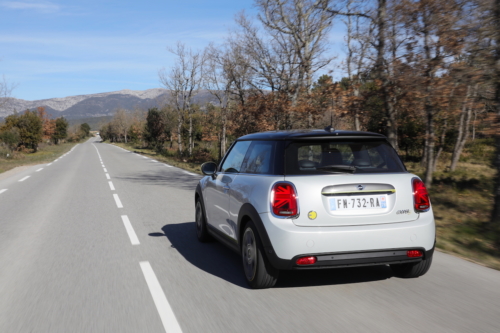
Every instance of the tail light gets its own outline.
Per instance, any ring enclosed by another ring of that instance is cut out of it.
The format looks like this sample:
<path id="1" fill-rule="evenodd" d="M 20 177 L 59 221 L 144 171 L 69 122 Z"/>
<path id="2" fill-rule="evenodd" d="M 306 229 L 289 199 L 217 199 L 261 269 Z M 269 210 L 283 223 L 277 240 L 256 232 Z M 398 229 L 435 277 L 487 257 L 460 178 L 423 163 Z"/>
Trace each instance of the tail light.
<path id="1" fill-rule="evenodd" d="M 291 183 L 279 182 L 274 185 L 272 189 L 271 198 L 271 204 L 273 212 L 276 216 L 282 216 L 291 217 L 297 215 L 298 213 L 297 194 L 294 187 Z"/>
<path id="2" fill-rule="evenodd" d="M 408 250 L 407 253 L 407 257 L 414 258 L 421 257 L 423 256 L 423 252 L 419 250 Z"/>
<path id="3" fill-rule="evenodd" d="M 427 190 L 423 181 L 415 177 L 412 181 L 413 192 L 414 204 L 414 208 L 416 212 L 424 212 L 429 210 L 430 206 L 430 201 L 429 196 Z"/>
<path id="4" fill-rule="evenodd" d="M 316 263 L 317 262 L 317 258 L 314 256 L 310 256 L 306 257 L 302 257 L 297 259 L 296 262 L 297 265 L 311 265 Z"/>

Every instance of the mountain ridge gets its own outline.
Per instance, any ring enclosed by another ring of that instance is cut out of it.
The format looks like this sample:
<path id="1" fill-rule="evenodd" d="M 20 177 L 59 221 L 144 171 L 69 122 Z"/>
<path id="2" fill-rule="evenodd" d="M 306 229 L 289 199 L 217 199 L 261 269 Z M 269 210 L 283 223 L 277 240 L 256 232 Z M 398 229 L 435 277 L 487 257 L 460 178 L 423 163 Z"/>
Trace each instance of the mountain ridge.
<path id="1" fill-rule="evenodd" d="M 14 113 L 14 110 L 21 112 L 28 109 L 33 111 L 38 107 L 44 107 L 46 112 L 52 117 L 55 118 L 63 116 L 68 119 L 80 119 L 84 118 L 112 116 L 119 109 L 132 110 L 137 109 L 141 109 L 145 110 L 152 107 L 160 107 L 166 104 L 170 94 L 169 90 L 161 88 L 155 88 L 146 90 L 132 90 L 126 89 L 118 91 L 92 94 L 71 96 L 59 98 L 46 99 L 31 101 L 13 98 L 9 99 L 8 107 L 0 111 L 0 119 Z M 206 90 L 201 90 L 194 98 L 194 103 L 202 104 L 208 102 L 215 102 L 214 97 Z"/>

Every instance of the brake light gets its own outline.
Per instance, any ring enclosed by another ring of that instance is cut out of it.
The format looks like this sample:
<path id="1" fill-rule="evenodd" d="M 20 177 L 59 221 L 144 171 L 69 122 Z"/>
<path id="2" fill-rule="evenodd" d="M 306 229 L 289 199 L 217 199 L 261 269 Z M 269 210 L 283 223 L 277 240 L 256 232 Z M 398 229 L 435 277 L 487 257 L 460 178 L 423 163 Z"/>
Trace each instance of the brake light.
<path id="1" fill-rule="evenodd" d="M 423 212 L 427 211 L 430 207 L 430 201 L 427 190 L 423 181 L 415 177 L 412 181 L 413 192 L 414 204 L 414 208 L 416 212 Z"/>
<path id="2" fill-rule="evenodd" d="M 422 257 L 423 256 L 423 252 L 419 250 L 408 250 L 407 253 L 407 257 L 414 258 L 418 257 Z"/>
<path id="3" fill-rule="evenodd" d="M 311 256 L 307 257 L 302 257 L 297 259 L 296 262 L 297 265 L 311 265 L 315 263 L 316 263 L 317 259 L 315 256 Z"/>
<path id="4" fill-rule="evenodd" d="M 274 214 L 278 216 L 294 216 L 298 214 L 297 195 L 294 186 L 290 183 L 277 183 L 273 186 L 271 196 L 271 203 L 272 209 Z"/>

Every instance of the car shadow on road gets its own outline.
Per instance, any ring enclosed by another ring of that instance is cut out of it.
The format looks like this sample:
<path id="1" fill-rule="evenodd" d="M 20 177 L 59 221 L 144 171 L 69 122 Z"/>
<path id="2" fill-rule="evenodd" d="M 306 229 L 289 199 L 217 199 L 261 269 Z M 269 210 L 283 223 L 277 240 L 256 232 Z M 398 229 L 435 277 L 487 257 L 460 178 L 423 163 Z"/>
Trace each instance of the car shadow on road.
<path id="1" fill-rule="evenodd" d="M 366 283 L 385 280 L 394 276 L 389 266 L 371 266 L 369 267 L 357 267 L 345 268 L 323 269 L 314 270 L 292 271 L 282 271 L 275 287 L 276 288 L 307 287 L 315 286 L 338 285 L 361 283 Z"/>
<path id="2" fill-rule="evenodd" d="M 168 224 L 161 228 L 163 232 L 149 233 L 153 237 L 159 237 L 166 236 L 174 248 L 189 262 L 201 270 L 218 277 L 243 288 L 249 289 L 244 276 L 240 257 L 235 253 L 218 242 L 200 243 L 196 236 L 195 222 L 185 222 L 177 224 Z M 294 271 L 282 271 L 275 288 L 292 288 L 303 287 L 337 285 L 374 282 L 388 279 L 393 276 L 392 271 L 388 266 L 373 266 L 371 267 L 364 267 Z"/>
<path id="3" fill-rule="evenodd" d="M 194 191 L 200 178 L 179 172 L 177 172 L 174 174 L 164 169 L 153 172 L 141 173 L 135 173 L 130 175 L 124 176 L 116 176 L 115 178 L 140 184 L 145 185 L 159 185 L 179 189 L 191 190 Z"/>
<path id="4" fill-rule="evenodd" d="M 243 288 L 249 288 L 245 280 L 240 258 L 236 253 L 228 249 L 218 242 L 201 243 L 197 240 L 195 222 L 186 222 L 182 223 L 165 225 L 162 229 L 163 233 L 162 232 L 148 234 L 153 237 L 166 236 L 174 248 L 189 262 L 196 267 L 206 272 Z"/>

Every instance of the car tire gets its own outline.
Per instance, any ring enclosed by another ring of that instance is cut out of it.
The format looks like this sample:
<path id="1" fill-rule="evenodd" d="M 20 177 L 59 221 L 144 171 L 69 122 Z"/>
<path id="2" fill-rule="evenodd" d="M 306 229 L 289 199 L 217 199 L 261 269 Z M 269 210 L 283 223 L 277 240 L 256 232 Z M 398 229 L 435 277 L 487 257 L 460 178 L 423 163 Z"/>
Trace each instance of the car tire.
<path id="1" fill-rule="evenodd" d="M 251 288 L 258 289 L 271 288 L 276 284 L 279 274 L 279 270 L 273 267 L 269 262 L 263 253 L 264 253 L 262 244 L 258 233 L 252 221 L 250 221 L 245 225 L 245 229 L 242 237 L 241 246 L 241 250 L 244 273 L 247 281 Z"/>
<path id="2" fill-rule="evenodd" d="M 196 227 L 197 237 L 200 242 L 208 242 L 212 240 L 212 236 L 208 233 L 206 221 L 205 214 L 203 207 L 203 206 L 200 200 L 196 200 L 195 211 L 195 219 L 196 219 L 195 223 Z"/>
<path id="3" fill-rule="evenodd" d="M 416 278 L 423 275 L 427 273 L 430 268 L 432 261 L 433 256 L 432 255 L 418 263 L 394 264 L 390 265 L 391 268 L 394 274 L 394 276 L 402 278 Z"/>

